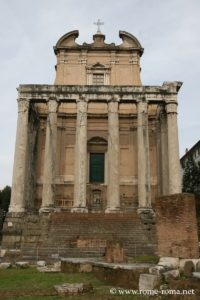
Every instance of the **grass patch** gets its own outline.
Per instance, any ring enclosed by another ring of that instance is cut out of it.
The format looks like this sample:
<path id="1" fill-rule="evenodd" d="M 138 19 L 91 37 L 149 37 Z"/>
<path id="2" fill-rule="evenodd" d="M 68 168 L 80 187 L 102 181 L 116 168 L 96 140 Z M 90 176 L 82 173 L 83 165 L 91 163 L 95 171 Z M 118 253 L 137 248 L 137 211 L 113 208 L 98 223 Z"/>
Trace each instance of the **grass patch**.
<path id="1" fill-rule="evenodd" d="M 66 282 L 73 283 L 81 282 L 86 283 L 92 283 L 95 288 L 103 284 L 90 273 L 83 273 L 85 274 L 77 273 L 73 274 L 59 273 L 42 273 L 38 272 L 36 268 L 19 269 L 11 268 L 4 270 L 0 270 L 0 290 L 5 289 L 25 289 L 29 288 L 34 289 L 42 289 L 51 288 L 54 286 L 52 285 L 61 284 Z"/>
<path id="2" fill-rule="evenodd" d="M 75 273 L 71 274 L 63 273 L 42 273 L 38 272 L 36 268 L 21 269 L 12 268 L 4 270 L 0 270 L 0 299 L 4 300 L 59 300 L 63 299 L 72 300 L 126 300 L 130 299 L 133 300 L 142 300 L 147 297 L 141 297 L 130 295 L 112 295 L 110 292 L 110 288 L 112 288 L 99 280 L 91 273 Z M 61 284 L 66 282 L 71 283 L 91 283 L 94 289 L 91 293 L 75 296 L 60 297 L 55 295 L 56 294 L 53 286 L 57 284 Z"/>

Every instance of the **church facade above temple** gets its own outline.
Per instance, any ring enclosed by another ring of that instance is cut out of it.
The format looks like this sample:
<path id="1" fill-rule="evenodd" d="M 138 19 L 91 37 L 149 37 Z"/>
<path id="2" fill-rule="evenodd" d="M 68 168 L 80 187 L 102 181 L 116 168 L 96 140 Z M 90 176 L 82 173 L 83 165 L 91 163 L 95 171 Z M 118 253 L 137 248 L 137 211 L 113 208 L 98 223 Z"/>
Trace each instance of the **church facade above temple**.
<path id="1" fill-rule="evenodd" d="M 84 43 L 80 45 L 75 42 L 80 33 L 76 30 L 66 34 L 59 39 L 54 49 L 57 59 L 55 84 L 59 85 L 134 85 L 136 86 L 141 85 L 140 72 L 140 58 L 143 52 L 143 49 L 137 39 L 132 34 L 120 30 L 119 35 L 122 40 L 121 45 L 115 45 L 114 43 L 108 44 L 105 43 L 105 35 L 97 32 L 93 37 L 93 43 L 90 44 Z"/>

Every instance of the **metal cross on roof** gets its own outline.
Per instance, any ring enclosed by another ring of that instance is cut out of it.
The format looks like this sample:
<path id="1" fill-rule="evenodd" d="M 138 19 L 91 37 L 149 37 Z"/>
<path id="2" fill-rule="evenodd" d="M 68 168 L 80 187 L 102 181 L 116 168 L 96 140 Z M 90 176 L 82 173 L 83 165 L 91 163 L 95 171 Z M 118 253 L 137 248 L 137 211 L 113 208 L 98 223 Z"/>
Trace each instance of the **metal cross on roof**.
<path id="1" fill-rule="evenodd" d="M 97 25 L 97 33 L 100 33 L 101 34 L 100 26 L 105 24 L 103 23 L 105 22 L 101 22 L 99 18 L 96 23 L 95 21 L 94 24 L 95 25 Z"/>

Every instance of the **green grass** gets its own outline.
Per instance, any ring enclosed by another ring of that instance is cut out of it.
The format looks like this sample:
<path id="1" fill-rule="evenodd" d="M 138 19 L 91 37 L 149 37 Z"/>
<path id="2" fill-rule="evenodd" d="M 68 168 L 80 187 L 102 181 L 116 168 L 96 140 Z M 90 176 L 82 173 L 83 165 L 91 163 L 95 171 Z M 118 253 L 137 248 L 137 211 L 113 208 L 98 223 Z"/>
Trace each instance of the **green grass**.
<path id="1" fill-rule="evenodd" d="M 0 270 L 0 290 L 5 289 L 27 289 L 29 286 L 31 289 L 48 288 L 52 288 L 53 285 L 65 283 L 65 282 L 74 283 L 79 282 L 88 283 L 92 282 L 93 285 L 97 287 L 102 284 L 101 282 L 94 277 L 91 273 L 86 274 L 76 273 L 78 274 L 55 273 L 42 273 L 38 272 L 36 268 L 20 269 L 11 268 L 6 270 Z"/>
<path id="2" fill-rule="evenodd" d="M 63 299 L 74 300 L 124 300 L 128 299 L 135 300 L 139 300 L 146 299 L 146 297 L 131 296 L 123 295 L 124 296 L 110 294 L 110 287 L 96 278 L 93 274 L 89 273 L 75 273 L 71 274 L 61 273 L 40 273 L 35 268 L 21 269 L 11 268 L 4 270 L 0 270 L 0 299 L 4 300 L 59 300 Z M 62 297 L 51 295 L 51 292 L 54 292 L 53 286 L 57 284 L 61 284 L 66 282 L 71 283 L 90 283 L 93 287 L 93 291 L 84 295 Z M 40 291 L 45 291 L 50 292 L 50 296 L 38 296 L 34 295 L 34 291 Z"/>

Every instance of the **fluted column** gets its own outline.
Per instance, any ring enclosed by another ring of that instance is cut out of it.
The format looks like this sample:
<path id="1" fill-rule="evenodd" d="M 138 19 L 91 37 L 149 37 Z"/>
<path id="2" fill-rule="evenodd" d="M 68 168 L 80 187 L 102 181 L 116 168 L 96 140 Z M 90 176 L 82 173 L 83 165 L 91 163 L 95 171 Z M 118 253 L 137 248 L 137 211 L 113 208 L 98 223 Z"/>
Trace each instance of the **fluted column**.
<path id="1" fill-rule="evenodd" d="M 57 136 L 57 116 L 58 104 L 57 100 L 53 98 L 54 99 L 49 99 L 48 104 L 48 113 L 46 127 L 45 153 L 44 158 L 44 164 L 43 181 L 42 204 L 40 211 L 41 212 L 50 211 L 54 209 L 55 203 L 55 187 L 56 165 L 56 158 Z"/>
<path id="2" fill-rule="evenodd" d="M 88 212 L 86 205 L 86 195 L 87 173 L 87 100 L 82 98 L 77 100 L 77 111 L 76 130 L 76 134 L 75 157 L 75 163 L 74 186 L 74 201 L 73 205 L 72 212 Z"/>
<path id="3" fill-rule="evenodd" d="M 11 200 L 9 210 L 9 212 L 25 212 L 25 191 L 26 169 L 27 160 L 28 134 L 28 124 L 29 104 L 29 100 L 22 98 L 18 98 L 18 117 L 17 126 L 16 141 L 15 148 L 14 165 L 13 169 L 12 188 Z"/>
<path id="4" fill-rule="evenodd" d="M 118 105 L 119 105 L 117 100 L 111 100 L 108 104 L 108 163 L 108 177 L 107 204 L 106 213 L 110 213 L 119 211 L 120 207 L 120 202 L 119 181 L 119 172 L 120 158 L 119 135 L 119 124 Z"/>
<path id="5" fill-rule="evenodd" d="M 169 194 L 173 194 L 182 192 L 181 191 L 181 177 L 180 170 L 179 149 L 178 133 L 177 120 L 177 103 L 175 99 L 174 102 L 170 102 L 166 103 L 167 118 L 168 140 L 168 154 L 169 176 Z"/>
<path id="6" fill-rule="evenodd" d="M 151 206 L 151 194 L 150 173 L 150 169 L 149 148 L 149 144 L 148 121 L 148 106 L 147 102 L 138 101 L 137 106 L 137 113 L 138 117 L 137 122 L 137 136 L 138 158 L 138 198 L 139 208 L 150 208 Z"/>

